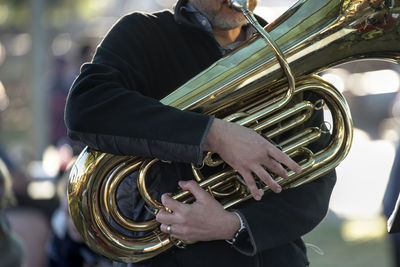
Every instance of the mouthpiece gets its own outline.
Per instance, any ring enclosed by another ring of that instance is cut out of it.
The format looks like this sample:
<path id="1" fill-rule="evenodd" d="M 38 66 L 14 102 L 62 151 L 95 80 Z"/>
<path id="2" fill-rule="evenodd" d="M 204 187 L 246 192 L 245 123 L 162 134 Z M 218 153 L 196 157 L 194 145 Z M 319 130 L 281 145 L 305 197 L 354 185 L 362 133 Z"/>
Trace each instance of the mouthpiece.
<path id="1" fill-rule="evenodd" d="M 246 0 L 227 0 L 228 6 L 232 9 L 238 12 L 242 12 L 244 8 L 246 11 L 248 8 L 248 1 Z"/>

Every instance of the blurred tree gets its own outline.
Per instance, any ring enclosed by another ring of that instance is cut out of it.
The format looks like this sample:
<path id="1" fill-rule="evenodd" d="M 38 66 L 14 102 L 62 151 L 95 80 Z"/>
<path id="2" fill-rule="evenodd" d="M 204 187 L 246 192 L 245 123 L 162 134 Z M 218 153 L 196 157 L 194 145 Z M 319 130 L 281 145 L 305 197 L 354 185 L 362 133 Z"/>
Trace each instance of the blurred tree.
<path id="1" fill-rule="evenodd" d="M 93 15 L 96 14 L 111 1 L 103 0 L 45 0 L 45 15 L 42 22 L 47 26 L 58 28 L 67 26 L 67 24 L 75 19 L 80 19 L 84 20 L 89 18 Z M 0 17 L 4 18 L 0 20 L 0 28 L 6 28 L 23 29 L 30 26 L 30 11 L 32 4 L 32 0 L 0 0 Z"/>
<path id="2" fill-rule="evenodd" d="M 16 93 L 11 95 L 10 102 L 14 103 L 3 113 L 10 119 L 4 120 L 4 125 L 12 127 L 4 127 L 4 131 L 0 135 L 5 143 L 10 144 L 24 142 L 31 152 L 30 158 L 39 159 L 45 148 L 49 143 L 50 130 L 49 119 L 49 78 L 53 53 L 52 47 L 54 40 L 59 34 L 67 33 L 74 37 L 74 33 L 78 33 L 91 19 L 102 14 L 114 3 L 110 0 L 0 0 L 0 56 L 5 57 L 4 64 L 0 64 L 0 79 L 4 84 L 7 90 L 29 96 L 25 98 L 15 97 Z M 23 123 L 21 119 L 10 121 L 12 117 L 24 110 L 30 112 L 22 117 L 27 118 L 27 123 Z M 18 47 L 26 45 L 25 53 L 14 53 Z M 20 136 L 15 135 L 16 132 L 21 132 Z M 21 36 L 26 37 L 21 43 Z M 15 103 L 20 103 L 19 107 Z M 22 134 L 20 128 L 24 130 Z M 22 74 L 25 78 L 21 79 Z"/>

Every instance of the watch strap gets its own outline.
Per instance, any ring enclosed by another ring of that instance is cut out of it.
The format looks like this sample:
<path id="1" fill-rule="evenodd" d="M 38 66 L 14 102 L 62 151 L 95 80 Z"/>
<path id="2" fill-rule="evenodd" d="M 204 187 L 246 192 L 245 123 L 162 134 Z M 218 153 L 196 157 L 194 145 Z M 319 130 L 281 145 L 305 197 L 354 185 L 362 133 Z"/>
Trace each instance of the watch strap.
<path id="1" fill-rule="evenodd" d="M 225 240 L 230 244 L 233 245 L 236 241 L 240 233 L 244 231 L 246 228 L 243 220 L 240 214 L 239 213 L 234 211 L 233 213 L 238 217 L 240 223 L 240 227 L 236 232 L 233 238 L 229 240 Z"/>

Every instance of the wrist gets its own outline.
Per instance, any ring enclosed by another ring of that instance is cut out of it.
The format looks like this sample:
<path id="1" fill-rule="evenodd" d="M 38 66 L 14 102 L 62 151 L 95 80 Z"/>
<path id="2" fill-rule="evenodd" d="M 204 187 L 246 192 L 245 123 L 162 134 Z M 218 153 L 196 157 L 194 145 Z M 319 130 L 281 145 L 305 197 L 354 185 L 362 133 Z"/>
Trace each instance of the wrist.
<path id="1" fill-rule="evenodd" d="M 203 150 L 209 152 L 217 152 L 217 146 L 220 141 L 219 140 L 221 136 L 221 128 L 224 121 L 221 120 L 217 118 L 214 118 L 208 133 L 205 141 L 204 144 Z"/>
<path id="2" fill-rule="evenodd" d="M 232 239 L 240 228 L 241 224 L 240 225 L 240 220 L 237 215 L 233 212 L 228 212 L 227 210 L 227 223 L 225 224 L 225 228 L 226 230 L 221 238 L 221 239 L 225 240 L 229 240 Z"/>
<path id="3" fill-rule="evenodd" d="M 226 239 L 227 242 L 231 244 L 234 244 L 238 236 L 241 232 L 245 230 L 245 227 L 244 222 L 239 213 L 235 212 L 231 212 L 232 215 L 236 217 L 235 222 L 235 226 L 233 227 L 233 231 L 230 233 L 229 238 Z"/>

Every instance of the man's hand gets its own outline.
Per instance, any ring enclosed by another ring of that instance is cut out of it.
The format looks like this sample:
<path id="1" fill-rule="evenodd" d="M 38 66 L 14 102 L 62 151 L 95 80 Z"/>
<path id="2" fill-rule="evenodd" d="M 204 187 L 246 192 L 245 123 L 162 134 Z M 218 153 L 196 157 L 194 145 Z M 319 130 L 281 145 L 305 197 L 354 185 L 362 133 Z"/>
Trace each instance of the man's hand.
<path id="1" fill-rule="evenodd" d="M 184 204 L 171 198 L 166 193 L 162 197 L 162 202 L 165 207 L 172 211 L 172 214 L 164 210 L 160 210 L 156 216 L 156 220 L 161 223 L 160 228 L 162 232 L 168 233 L 173 237 L 178 239 L 192 242 L 231 239 L 239 228 L 240 224 L 238 217 L 234 213 L 224 210 L 221 204 L 216 200 L 207 192 L 199 186 L 194 180 L 190 181 L 180 181 L 179 186 L 184 190 L 189 190 L 196 200 L 190 204 Z M 170 233 L 167 229 L 168 225 L 170 228 Z"/>
<path id="2" fill-rule="evenodd" d="M 245 181 L 254 199 L 261 200 L 261 195 L 256 185 L 253 175 L 254 174 L 259 178 L 275 192 L 279 193 L 282 189 L 277 182 L 276 183 L 265 169 L 266 168 L 283 178 L 287 178 L 288 175 L 282 164 L 297 173 L 301 172 L 300 166 L 288 156 L 273 145 L 253 130 L 236 124 L 215 118 L 205 141 L 204 150 L 217 153 L 226 163 L 239 172 Z"/>

